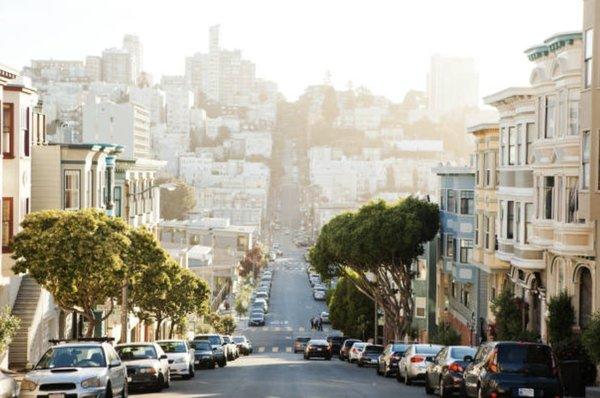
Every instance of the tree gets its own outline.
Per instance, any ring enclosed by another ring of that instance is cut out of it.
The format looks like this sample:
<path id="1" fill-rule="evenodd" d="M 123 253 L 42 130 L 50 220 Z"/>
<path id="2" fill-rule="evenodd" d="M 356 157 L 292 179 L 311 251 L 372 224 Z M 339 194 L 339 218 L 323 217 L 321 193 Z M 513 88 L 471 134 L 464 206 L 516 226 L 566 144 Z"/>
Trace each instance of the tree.
<path id="1" fill-rule="evenodd" d="M 526 304 L 519 298 L 515 298 L 512 292 L 508 289 L 505 289 L 492 301 L 491 308 L 496 320 L 495 327 L 495 331 L 494 340 L 501 340 L 535 341 L 539 337 L 534 333 L 526 329 L 527 319 L 522 315 L 526 312 Z"/>
<path id="2" fill-rule="evenodd" d="M 582 334 L 582 341 L 585 348 L 590 357 L 596 364 L 600 364 L 600 313 L 595 313 L 590 320 L 588 324 Z"/>
<path id="3" fill-rule="evenodd" d="M 162 218 L 169 220 L 175 219 L 180 220 L 184 219 L 187 213 L 195 208 L 197 202 L 196 197 L 195 189 L 180 179 L 170 181 L 175 184 L 175 188 L 172 192 L 166 189 L 161 189 L 160 212 Z"/>
<path id="4" fill-rule="evenodd" d="M 174 329 L 184 321 L 189 314 L 206 312 L 209 298 L 210 290 L 208 284 L 202 279 L 197 276 L 191 271 L 187 269 L 181 269 L 181 274 L 176 282 L 169 298 L 173 303 L 173 309 L 170 315 L 171 323 L 171 327 L 169 333 L 169 338 L 173 338 Z"/>
<path id="5" fill-rule="evenodd" d="M 445 345 L 456 345 L 460 344 L 461 339 L 461 335 L 448 323 L 443 323 L 437 327 L 432 337 L 431 342 L 436 344 Z"/>
<path id="6" fill-rule="evenodd" d="M 566 341 L 571 339 L 573 335 L 573 330 L 572 328 L 575 323 L 575 312 L 571 302 L 571 298 L 565 290 L 557 296 L 551 298 L 548 303 L 548 310 L 549 314 L 548 319 L 548 342 L 553 346 L 559 345 L 562 341 Z"/>
<path id="7" fill-rule="evenodd" d="M 412 296 L 412 282 L 414 275 L 412 265 L 418 256 L 424 252 L 423 245 L 435 236 L 439 228 L 439 210 L 438 205 L 411 197 L 392 205 L 379 201 L 364 206 L 354 213 L 344 213 L 334 218 L 323 227 L 315 245 L 310 252 L 310 261 L 325 280 L 335 276 L 342 276 L 353 282 L 356 288 L 373 300 L 384 309 L 386 316 L 394 327 L 395 338 L 399 339 L 410 331 L 414 308 Z"/>
<path id="8" fill-rule="evenodd" d="M 0 354 L 4 353 L 8 347 L 16 333 L 20 325 L 20 320 L 18 317 L 11 315 L 11 310 L 9 307 L 5 307 L 0 313 Z"/>
<path id="9" fill-rule="evenodd" d="M 267 262 L 265 254 L 261 245 L 255 244 L 251 249 L 246 251 L 244 258 L 240 261 L 239 270 L 239 275 L 242 277 L 246 277 L 250 275 L 254 278 L 256 278 L 261 269 Z"/>
<path id="10" fill-rule="evenodd" d="M 327 301 L 330 314 L 330 318 L 333 328 L 342 331 L 345 336 L 351 336 L 365 340 L 373 336 L 374 328 L 374 302 L 368 297 L 358 290 L 354 284 L 346 278 L 342 277 L 339 280 L 335 288 L 330 290 L 329 296 Z"/>
<path id="11" fill-rule="evenodd" d="M 124 275 L 125 267 L 122 257 L 128 246 L 127 226 L 122 219 L 107 216 L 104 212 L 94 209 L 86 209 L 77 211 L 66 211 L 52 210 L 32 213 L 25 217 L 21 225 L 23 229 L 14 238 L 13 244 L 15 264 L 12 269 L 16 273 L 29 273 L 40 285 L 51 293 L 59 306 L 64 310 L 82 314 L 88 325 L 86 336 L 92 337 L 96 325 L 108 317 L 112 312 L 114 303 L 119 295 Z M 109 303 L 110 307 L 99 320 L 96 316 L 95 311 L 97 306 Z"/>

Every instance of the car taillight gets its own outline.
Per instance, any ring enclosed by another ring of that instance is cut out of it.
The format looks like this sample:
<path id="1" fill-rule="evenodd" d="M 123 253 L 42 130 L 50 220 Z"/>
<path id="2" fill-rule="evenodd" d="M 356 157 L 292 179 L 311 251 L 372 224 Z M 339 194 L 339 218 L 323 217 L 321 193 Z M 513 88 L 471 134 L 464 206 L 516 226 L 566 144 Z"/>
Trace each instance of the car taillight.
<path id="1" fill-rule="evenodd" d="M 356 348 L 352 348 L 352 351 L 356 353 L 357 352 Z"/>
<path id="2" fill-rule="evenodd" d="M 498 348 L 494 349 L 491 355 L 488 365 L 488 371 L 491 373 L 498 373 L 499 371 L 497 360 L 497 349 Z"/>
<path id="3" fill-rule="evenodd" d="M 451 364 L 450 364 L 448 368 L 451 372 L 463 372 L 464 369 L 462 367 L 459 363 L 455 362 Z"/>
<path id="4" fill-rule="evenodd" d="M 425 359 L 425 357 L 419 356 L 415 356 L 411 358 L 411 363 L 419 363 L 424 361 Z"/>
<path id="5" fill-rule="evenodd" d="M 497 393 L 495 392 L 490 392 L 489 397 L 492 398 L 497 398 Z"/>

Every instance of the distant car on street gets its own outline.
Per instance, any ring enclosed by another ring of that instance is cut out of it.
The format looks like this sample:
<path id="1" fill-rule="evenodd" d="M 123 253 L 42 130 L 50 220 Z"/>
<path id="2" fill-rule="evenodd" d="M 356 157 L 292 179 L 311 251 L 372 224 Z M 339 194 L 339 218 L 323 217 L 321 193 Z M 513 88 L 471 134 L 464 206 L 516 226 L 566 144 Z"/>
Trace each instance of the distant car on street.
<path id="1" fill-rule="evenodd" d="M 380 354 L 377 370 L 377 374 L 387 377 L 391 375 L 395 375 L 398 370 L 398 364 L 401 358 L 404 354 L 409 344 L 399 343 L 391 343 L 386 346 L 381 356 Z"/>
<path id="2" fill-rule="evenodd" d="M 222 336 L 218 334 L 203 334 L 201 335 L 195 336 L 194 340 L 207 340 L 210 342 L 217 364 L 221 367 L 225 367 L 227 364 L 227 359 L 224 346 L 225 344 L 224 340 Z"/>
<path id="3" fill-rule="evenodd" d="M 217 360 L 214 354 L 210 341 L 206 340 L 194 340 L 189 343 L 194 351 L 194 368 L 197 369 L 205 368 L 210 369 L 215 369 L 216 364 Z"/>
<path id="4" fill-rule="evenodd" d="M 433 394 L 437 388 L 439 392 L 440 397 L 446 398 L 454 393 L 460 393 L 463 379 L 463 372 L 469 362 L 464 360 L 465 357 L 473 358 L 475 356 L 476 348 L 468 346 L 447 346 L 440 351 L 426 370 L 425 379 L 425 390 L 427 394 Z"/>
<path id="5" fill-rule="evenodd" d="M 171 376 L 179 376 L 184 379 L 189 379 L 194 377 L 194 360 L 193 351 L 184 340 L 162 340 L 157 342 L 167 356 Z"/>
<path id="6" fill-rule="evenodd" d="M 305 349 L 307 344 L 310 340 L 310 337 L 297 337 L 294 342 L 294 353 L 303 352 L 304 352 Z"/>
<path id="7" fill-rule="evenodd" d="M 433 361 L 434 358 L 444 346 L 431 344 L 410 344 L 400 361 L 398 367 L 397 380 L 408 385 L 412 384 L 413 380 L 424 379 L 427 368 Z"/>
<path id="8" fill-rule="evenodd" d="M 357 361 L 360 355 L 368 343 L 362 342 L 355 342 L 350 349 L 348 357 L 348 362 L 353 363 Z"/>
<path id="9" fill-rule="evenodd" d="M 340 348 L 339 357 L 340 360 L 345 360 L 343 361 L 349 360 L 349 354 L 352 347 L 354 343 L 362 341 L 358 339 L 345 339 L 342 344 Z"/>
<path id="10" fill-rule="evenodd" d="M 321 357 L 326 360 L 330 360 L 332 356 L 330 347 L 326 340 L 318 339 L 310 339 L 304 351 L 304 359 L 309 360 L 314 357 Z"/>
<path id="11" fill-rule="evenodd" d="M 329 324 L 330 322 L 329 316 L 329 312 L 323 311 L 320 316 L 323 323 Z"/>
<path id="12" fill-rule="evenodd" d="M 321 290 L 315 290 L 313 294 L 313 298 L 318 301 L 324 301 L 326 297 L 326 295 L 325 291 Z"/>
<path id="13" fill-rule="evenodd" d="M 345 339 L 345 337 L 341 336 L 329 336 L 328 335 L 327 340 L 331 348 L 332 354 L 333 355 L 339 355 L 341 347 Z"/>
<path id="14" fill-rule="evenodd" d="M 365 346 L 365 347 L 359 355 L 357 359 L 357 363 L 359 367 L 372 366 L 374 367 L 377 366 L 379 357 L 384 351 L 384 346 L 378 345 L 369 344 Z"/>
<path id="15" fill-rule="evenodd" d="M 224 343 L 224 348 L 226 351 L 227 358 L 229 361 L 233 361 L 239 357 L 239 352 L 238 348 L 236 344 L 229 335 L 223 335 L 222 337 L 225 344 Z"/>
<path id="16" fill-rule="evenodd" d="M 251 314 L 251 315 L 248 322 L 248 326 L 264 326 L 265 324 L 265 318 L 264 313 L 260 312 L 255 312 Z"/>
<path id="17" fill-rule="evenodd" d="M 241 335 L 237 335 L 232 337 L 233 342 L 237 345 L 239 353 L 243 355 L 248 355 L 252 353 L 253 351 L 252 343 L 245 336 Z"/>
<path id="18" fill-rule="evenodd" d="M 128 381 L 130 389 L 137 388 L 146 389 L 150 389 L 154 391 L 160 391 L 164 388 L 170 387 L 171 374 L 169 367 L 168 357 L 157 343 L 130 343 L 126 344 L 119 344 L 115 348 L 119 356 L 127 368 Z"/>

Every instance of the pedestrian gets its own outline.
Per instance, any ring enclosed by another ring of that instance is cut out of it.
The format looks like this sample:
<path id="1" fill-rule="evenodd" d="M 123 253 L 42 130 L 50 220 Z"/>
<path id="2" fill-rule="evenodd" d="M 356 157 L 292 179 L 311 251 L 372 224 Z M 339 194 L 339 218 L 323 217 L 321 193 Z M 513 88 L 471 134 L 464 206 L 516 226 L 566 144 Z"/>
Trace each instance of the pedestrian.
<path id="1" fill-rule="evenodd" d="M 311 330 L 314 330 L 315 328 L 315 320 L 313 316 L 310 320 L 311 328 Z"/>
<path id="2" fill-rule="evenodd" d="M 322 319 L 319 315 L 317 322 L 318 324 L 318 330 L 321 331 L 323 330 L 323 326 L 322 326 L 323 324 Z"/>

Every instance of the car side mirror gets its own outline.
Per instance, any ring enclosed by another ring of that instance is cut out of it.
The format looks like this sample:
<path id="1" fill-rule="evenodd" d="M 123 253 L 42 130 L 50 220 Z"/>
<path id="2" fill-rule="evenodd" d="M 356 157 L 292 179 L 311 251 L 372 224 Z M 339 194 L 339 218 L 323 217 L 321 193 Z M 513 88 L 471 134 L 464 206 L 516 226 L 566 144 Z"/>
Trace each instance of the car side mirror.
<path id="1" fill-rule="evenodd" d="M 166 354 L 162 354 L 159 359 L 168 359 L 168 358 Z"/>
<path id="2" fill-rule="evenodd" d="M 115 359 L 110 362 L 109 367 L 112 368 L 117 367 L 121 365 L 121 362 L 119 360 Z"/>
<path id="3" fill-rule="evenodd" d="M 463 361 L 465 362 L 469 362 L 469 363 L 473 362 L 473 357 L 469 355 L 465 356 L 464 355 Z"/>

